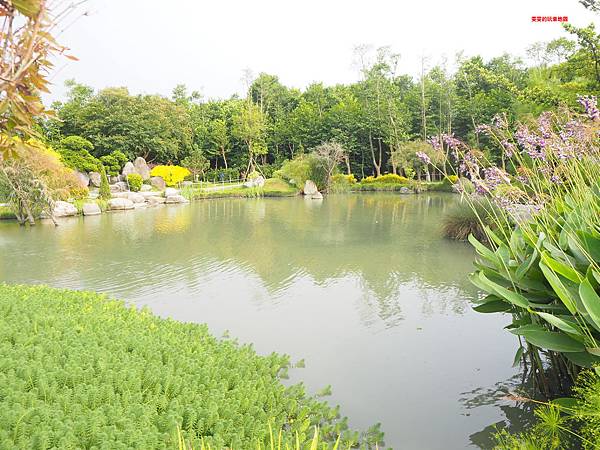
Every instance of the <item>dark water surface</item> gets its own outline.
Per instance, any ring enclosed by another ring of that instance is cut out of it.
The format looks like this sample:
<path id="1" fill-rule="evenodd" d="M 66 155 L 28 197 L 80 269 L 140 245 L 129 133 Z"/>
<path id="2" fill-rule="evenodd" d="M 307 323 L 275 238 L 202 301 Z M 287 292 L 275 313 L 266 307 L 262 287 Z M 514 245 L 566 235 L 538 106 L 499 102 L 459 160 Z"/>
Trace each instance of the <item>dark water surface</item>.
<path id="1" fill-rule="evenodd" d="M 63 220 L 58 228 L 45 224 L 29 229 L 8 222 L 0 223 L 0 279 L 12 283 L 42 283 L 54 286 L 100 291 L 150 308 L 159 315 L 192 322 L 206 322 L 214 334 L 220 336 L 226 331 L 241 342 L 252 342 L 259 353 L 275 351 L 291 355 L 292 362 L 304 358 L 307 368 L 290 370 L 291 382 L 303 380 L 312 393 L 332 384 L 331 403 L 338 404 L 353 426 L 363 428 L 381 421 L 387 445 L 397 449 L 459 449 L 470 445 L 489 446 L 487 426 L 502 421 L 519 421 L 521 411 L 502 399 L 517 373 L 511 367 L 516 341 L 502 328 L 509 320 L 499 315 L 483 315 L 472 312 L 469 303 L 477 293 L 465 278 L 471 270 L 474 253 L 468 245 L 441 238 L 440 217 L 458 198 L 442 194 L 421 195 L 365 194 L 331 196 L 321 202 L 299 198 L 269 199 L 225 199 Z"/>

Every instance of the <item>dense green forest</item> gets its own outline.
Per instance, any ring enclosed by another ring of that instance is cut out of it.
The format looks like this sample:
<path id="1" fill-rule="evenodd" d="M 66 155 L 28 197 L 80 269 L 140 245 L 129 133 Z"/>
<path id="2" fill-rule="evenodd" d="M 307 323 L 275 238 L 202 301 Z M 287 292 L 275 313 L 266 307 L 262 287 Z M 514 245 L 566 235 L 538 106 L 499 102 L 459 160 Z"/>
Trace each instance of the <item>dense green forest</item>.
<path id="1" fill-rule="evenodd" d="M 525 122 L 546 110 L 577 106 L 577 95 L 592 94 L 600 89 L 600 38 L 592 24 L 581 29 L 565 23 L 563 37 L 530 46 L 526 53 L 534 64 L 528 66 L 519 58 L 506 54 L 487 60 L 479 56 L 468 58 L 457 55 L 455 70 L 449 70 L 447 61 L 433 66 L 423 59 L 423 74 L 416 79 L 409 75 L 398 73 L 400 57 L 387 47 L 375 49 L 364 46 L 355 48 L 355 58 L 361 74 L 360 81 L 347 85 L 326 86 L 315 82 L 302 91 L 284 86 L 275 75 L 262 73 L 255 78 L 247 77 L 247 94 L 245 98 L 234 96 L 225 100 L 205 100 L 196 92 L 190 93 L 184 84 L 174 88 L 171 98 L 154 95 L 131 95 L 126 87 L 107 88 L 99 91 L 73 81 L 68 82 L 67 100 L 52 104 L 58 115 L 42 123 L 49 143 L 57 148 L 65 137 L 79 136 L 89 140 L 91 154 L 99 158 L 120 150 L 130 159 L 140 155 L 152 163 L 179 163 L 186 158 L 206 159 L 211 168 L 230 169 L 230 175 L 245 175 L 256 166 L 268 176 L 285 160 L 306 152 L 324 142 L 336 141 L 346 149 L 344 170 L 360 178 L 388 173 L 406 174 L 407 169 L 421 175 L 422 163 L 415 155 L 416 151 L 432 152 L 432 147 L 423 142 L 433 137 L 443 138 L 453 136 L 481 150 L 493 161 L 499 157 L 498 147 L 483 133 L 479 132 L 478 125 L 488 123 L 498 114 L 505 114 L 511 123 L 514 118 Z"/>

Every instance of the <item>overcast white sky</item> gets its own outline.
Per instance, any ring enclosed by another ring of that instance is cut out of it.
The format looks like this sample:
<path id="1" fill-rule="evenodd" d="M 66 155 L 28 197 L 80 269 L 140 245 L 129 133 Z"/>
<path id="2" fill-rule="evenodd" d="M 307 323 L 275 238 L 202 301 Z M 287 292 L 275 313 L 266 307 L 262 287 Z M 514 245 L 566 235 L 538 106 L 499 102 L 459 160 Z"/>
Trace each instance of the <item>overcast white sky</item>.
<path id="1" fill-rule="evenodd" d="M 71 78 L 94 87 L 127 86 L 132 93 L 155 93 L 169 95 L 176 84 L 183 83 L 191 90 L 200 90 L 206 98 L 226 97 L 243 92 L 242 73 L 248 67 L 256 74 L 262 71 L 278 75 L 285 85 L 302 88 L 314 81 L 322 81 L 328 85 L 353 81 L 359 76 L 353 65 L 353 47 L 359 44 L 388 45 L 401 55 L 399 73 L 418 74 L 421 54 L 429 55 L 432 65 L 445 54 L 452 61 L 457 51 L 464 50 L 466 56 L 480 54 L 487 58 L 508 52 L 525 56 L 525 47 L 536 41 L 546 41 L 565 34 L 559 23 L 531 23 L 531 15 L 567 15 L 571 24 L 582 26 L 594 22 L 600 27 L 600 15 L 590 13 L 575 0 L 410 0 L 210 0 L 89 0 L 85 8 L 90 14 L 77 20 L 60 37 L 60 42 L 70 47 L 78 62 L 60 62 L 52 79 L 55 85 L 52 100 L 64 95 L 63 81 Z"/>

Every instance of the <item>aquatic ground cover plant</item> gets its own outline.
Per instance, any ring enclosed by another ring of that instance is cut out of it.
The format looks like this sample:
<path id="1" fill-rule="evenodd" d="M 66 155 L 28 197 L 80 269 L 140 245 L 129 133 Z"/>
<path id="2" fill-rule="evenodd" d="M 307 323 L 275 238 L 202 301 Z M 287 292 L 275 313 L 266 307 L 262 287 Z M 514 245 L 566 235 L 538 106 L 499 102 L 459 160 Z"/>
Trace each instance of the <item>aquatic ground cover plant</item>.
<path id="1" fill-rule="evenodd" d="M 284 386 L 279 378 L 290 366 L 288 357 L 273 353 L 267 356 L 258 356 L 250 345 L 240 345 L 231 340 L 219 340 L 210 335 L 206 326 L 158 318 L 146 310 L 139 310 L 96 293 L 62 290 L 41 286 L 32 287 L 0 285 L 0 391 L 0 448 L 84 448 L 139 449 L 178 448 L 178 428 L 195 448 L 203 442 L 214 448 L 251 448 L 268 443 L 269 429 L 282 430 L 284 442 L 299 442 L 303 445 L 312 441 L 315 426 L 319 426 L 321 442 L 334 444 L 339 434 L 341 443 L 353 445 L 361 439 L 359 433 L 348 429 L 346 419 L 339 417 L 339 409 L 306 394 L 303 385 Z M 376 425 L 362 436 L 364 448 L 383 438 Z"/>

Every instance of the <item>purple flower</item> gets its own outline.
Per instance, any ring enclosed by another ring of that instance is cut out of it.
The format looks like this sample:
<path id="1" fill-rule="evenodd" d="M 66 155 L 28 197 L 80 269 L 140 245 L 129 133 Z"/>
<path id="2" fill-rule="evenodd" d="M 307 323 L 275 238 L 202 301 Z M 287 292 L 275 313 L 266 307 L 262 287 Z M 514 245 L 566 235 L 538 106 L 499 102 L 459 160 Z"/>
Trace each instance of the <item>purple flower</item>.
<path id="1" fill-rule="evenodd" d="M 502 147 L 504 148 L 506 157 L 511 158 L 513 158 L 512 157 L 516 150 L 515 145 L 508 141 L 504 139 L 501 143 Z"/>
<path id="2" fill-rule="evenodd" d="M 416 155 L 423 163 L 427 164 L 431 164 L 431 160 L 429 156 L 425 153 L 417 150 Z"/>
<path id="3" fill-rule="evenodd" d="M 545 112 L 540 115 L 540 116 L 538 120 L 538 126 L 543 138 L 547 139 L 550 138 L 551 134 L 551 125 L 550 112 Z"/>
<path id="4" fill-rule="evenodd" d="M 493 117 L 492 121 L 493 125 L 497 128 L 506 128 L 508 125 L 505 116 L 501 114 L 497 114 Z"/>
<path id="5" fill-rule="evenodd" d="M 476 133 L 480 134 L 487 134 L 490 130 L 490 129 L 489 125 L 483 124 L 479 124 L 481 125 L 477 125 L 475 129 Z"/>
<path id="6" fill-rule="evenodd" d="M 562 182 L 561 178 L 555 174 L 553 174 L 550 179 L 552 183 L 559 184 L 563 183 Z"/>
<path id="7" fill-rule="evenodd" d="M 444 134 L 443 133 L 442 138 L 444 142 L 450 149 L 455 150 L 455 151 L 459 149 L 461 145 L 462 144 L 460 140 L 454 137 L 454 134 L 448 135 L 450 134 Z"/>
<path id="8" fill-rule="evenodd" d="M 490 192 L 490 190 L 484 181 L 480 179 L 473 179 L 472 181 L 474 185 L 476 193 L 480 195 L 484 195 Z"/>
<path id="9" fill-rule="evenodd" d="M 441 144 L 440 140 L 437 136 L 433 136 L 426 141 L 429 142 L 436 151 L 441 149 Z"/>
<path id="10" fill-rule="evenodd" d="M 584 108 L 585 112 L 591 120 L 596 120 L 600 119 L 600 111 L 597 106 L 597 98 L 594 96 L 578 96 L 578 101 Z"/>
<path id="11" fill-rule="evenodd" d="M 484 173 L 485 181 L 490 191 L 499 185 L 504 183 L 509 184 L 510 180 L 508 174 L 498 167 L 492 166 L 484 169 Z"/>

